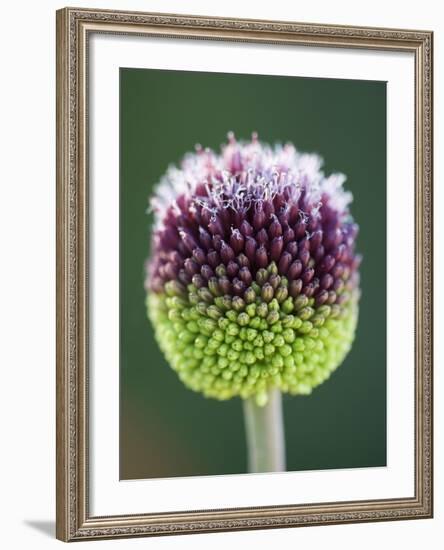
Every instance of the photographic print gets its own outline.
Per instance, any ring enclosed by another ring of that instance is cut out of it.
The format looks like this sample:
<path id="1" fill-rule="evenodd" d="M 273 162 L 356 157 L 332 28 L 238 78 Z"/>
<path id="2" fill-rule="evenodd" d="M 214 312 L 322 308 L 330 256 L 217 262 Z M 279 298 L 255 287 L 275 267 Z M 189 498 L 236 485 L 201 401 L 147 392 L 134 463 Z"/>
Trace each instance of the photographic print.
<path id="1" fill-rule="evenodd" d="M 386 462 L 386 82 L 120 68 L 120 367 L 121 371 L 120 474 L 121 480 L 261 472 L 380 467 Z"/>
<path id="2" fill-rule="evenodd" d="M 65 541 L 427 518 L 433 515 L 432 434 L 432 68 L 433 32 L 72 8 L 57 11 L 57 538 Z"/>

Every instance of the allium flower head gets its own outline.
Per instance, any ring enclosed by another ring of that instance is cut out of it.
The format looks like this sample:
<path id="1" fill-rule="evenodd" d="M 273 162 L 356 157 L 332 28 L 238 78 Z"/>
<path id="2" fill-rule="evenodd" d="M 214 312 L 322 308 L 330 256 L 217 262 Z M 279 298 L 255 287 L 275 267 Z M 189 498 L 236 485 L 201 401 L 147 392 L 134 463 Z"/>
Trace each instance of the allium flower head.
<path id="1" fill-rule="evenodd" d="M 197 146 L 196 152 L 185 155 L 180 168 L 170 167 L 158 186 L 151 200 L 155 221 L 150 257 L 146 265 L 147 308 L 158 343 L 170 364 L 186 386 L 207 396 L 220 399 L 254 396 L 259 406 L 266 403 L 268 390 L 274 387 L 291 394 L 309 394 L 313 388 L 326 380 L 341 363 L 351 347 L 357 322 L 359 293 L 358 257 L 354 250 L 358 229 L 349 212 L 351 194 L 342 188 L 346 177 L 341 174 L 326 175 L 321 171 L 322 159 L 316 154 L 300 154 L 292 144 L 270 146 L 260 142 L 254 133 L 250 142 L 238 142 L 231 132 L 220 154 Z"/>

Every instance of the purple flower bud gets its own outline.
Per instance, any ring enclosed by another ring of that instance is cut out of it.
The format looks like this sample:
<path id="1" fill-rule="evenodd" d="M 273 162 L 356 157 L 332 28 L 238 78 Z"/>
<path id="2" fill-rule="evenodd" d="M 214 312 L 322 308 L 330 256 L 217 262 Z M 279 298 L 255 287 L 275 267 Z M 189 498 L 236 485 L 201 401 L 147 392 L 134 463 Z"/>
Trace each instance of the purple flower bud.
<path id="1" fill-rule="evenodd" d="M 179 280 L 185 285 L 187 285 L 191 282 L 191 278 L 188 274 L 185 269 L 180 269 L 178 275 Z"/>
<path id="2" fill-rule="evenodd" d="M 237 256 L 236 260 L 237 264 L 241 267 L 248 267 L 250 266 L 250 262 L 246 255 L 242 253 L 241 253 Z"/>
<path id="3" fill-rule="evenodd" d="M 170 227 L 166 227 L 164 231 L 160 236 L 161 246 L 166 249 L 176 247 L 179 239 L 178 233 L 176 228 Z"/>
<path id="4" fill-rule="evenodd" d="M 219 234 L 215 234 L 212 239 L 213 243 L 214 249 L 219 252 L 221 250 L 223 239 L 221 235 Z"/>
<path id="5" fill-rule="evenodd" d="M 332 275 L 328 273 L 326 273 L 321 277 L 320 284 L 321 288 L 325 289 L 329 289 L 333 283 L 334 279 Z"/>
<path id="6" fill-rule="evenodd" d="M 250 262 L 254 262 L 255 256 L 257 245 L 256 241 L 252 238 L 251 237 L 247 237 L 245 245 L 245 252 Z"/>
<path id="7" fill-rule="evenodd" d="M 331 252 L 332 256 L 335 258 L 336 262 L 341 261 L 346 261 L 349 252 L 345 244 L 340 244 L 340 245 L 334 248 Z"/>
<path id="8" fill-rule="evenodd" d="M 345 286 L 344 282 L 342 279 L 338 278 L 334 280 L 334 283 L 332 289 L 338 294 L 340 294 L 344 288 Z"/>
<path id="9" fill-rule="evenodd" d="M 252 236 L 254 231 L 253 228 L 247 220 L 244 220 L 241 224 L 240 229 L 241 233 L 245 236 L 243 237 L 250 237 Z"/>
<path id="10" fill-rule="evenodd" d="M 286 252 L 283 252 L 279 261 L 279 265 L 278 266 L 279 272 L 285 275 L 287 272 L 291 262 L 292 258 L 292 257 L 290 253 L 285 251 Z"/>
<path id="11" fill-rule="evenodd" d="M 280 223 L 276 217 L 275 216 L 269 227 L 268 232 L 270 236 L 271 239 L 282 236 L 282 227 Z"/>
<path id="12" fill-rule="evenodd" d="M 209 265 L 213 268 L 217 267 L 220 263 L 220 257 L 217 251 L 213 249 L 211 249 L 207 254 L 207 260 Z"/>
<path id="13" fill-rule="evenodd" d="M 204 252 L 201 248 L 198 247 L 194 249 L 192 253 L 193 258 L 199 265 L 203 265 L 204 264 L 206 260 L 206 256 Z"/>
<path id="14" fill-rule="evenodd" d="M 233 280 L 232 287 L 235 293 L 236 294 L 240 296 L 240 294 L 241 296 L 246 288 L 246 287 L 245 283 L 241 280 L 237 278 L 234 278 Z"/>
<path id="15" fill-rule="evenodd" d="M 285 198 L 283 194 L 281 193 L 277 193 L 274 198 L 274 204 L 275 210 L 282 210 L 285 205 Z"/>
<path id="16" fill-rule="evenodd" d="M 304 266 L 305 266 L 308 264 L 310 257 L 310 253 L 308 250 L 304 249 L 298 252 L 298 255 L 299 259 Z"/>
<path id="17" fill-rule="evenodd" d="M 256 251 L 256 256 L 255 254 L 256 262 L 256 266 L 265 268 L 268 264 L 268 259 L 267 252 L 264 246 L 262 244 Z"/>
<path id="18" fill-rule="evenodd" d="M 304 284 L 307 284 L 311 281 L 314 276 L 315 271 L 314 270 L 313 268 L 306 268 L 303 273 L 302 272 L 301 278 Z"/>
<path id="19" fill-rule="evenodd" d="M 330 255 L 326 255 L 322 261 L 320 265 L 320 271 L 323 272 L 329 272 L 333 267 L 335 263 L 335 261 L 334 257 Z"/>
<path id="20" fill-rule="evenodd" d="M 337 246 L 341 243 L 342 239 L 342 231 L 338 228 L 334 228 L 336 229 L 329 230 L 324 236 L 324 245 L 327 250 L 329 250 Z"/>
<path id="21" fill-rule="evenodd" d="M 239 266 L 238 265 L 235 261 L 231 260 L 227 263 L 226 271 L 228 275 L 228 276 L 233 277 L 237 274 L 239 270 Z"/>
<path id="22" fill-rule="evenodd" d="M 295 238 L 298 240 L 302 238 L 305 234 L 306 230 L 306 225 L 305 221 L 301 220 L 295 225 L 294 230 L 295 234 Z"/>
<path id="23" fill-rule="evenodd" d="M 230 239 L 230 244 L 235 253 L 240 253 L 243 249 L 245 240 L 243 235 L 242 234 L 239 229 L 233 229 L 232 232 Z"/>
<path id="24" fill-rule="evenodd" d="M 233 249 L 223 241 L 222 242 L 220 253 L 222 261 L 226 264 L 235 258 L 235 254 Z"/>
<path id="25" fill-rule="evenodd" d="M 201 275 L 207 280 L 214 276 L 214 272 L 213 270 L 208 264 L 204 264 L 201 268 Z"/>
<path id="26" fill-rule="evenodd" d="M 320 263 L 325 255 L 325 250 L 323 245 L 319 245 L 313 253 L 313 257 L 315 261 L 315 263 Z"/>
<path id="27" fill-rule="evenodd" d="M 295 234 L 292 228 L 291 227 L 287 227 L 289 228 L 286 228 L 283 234 L 284 242 L 285 244 L 293 242 L 296 242 L 294 241 L 295 237 Z"/>
<path id="28" fill-rule="evenodd" d="M 252 222 L 253 220 L 253 226 L 256 231 L 257 231 L 263 227 L 266 221 L 266 215 L 264 211 L 261 203 L 257 203 L 256 211 L 254 212 Z"/>
<path id="29" fill-rule="evenodd" d="M 289 211 L 288 218 L 289 223 L 291 224 L 295 224 L 297 219 L 298 219 L 299 213 L 299 205 L 297 204 L 291 204 Z"/>
<path id="30" fill-rule="evenodd" d="M 310 251 L 310 243 L 308 238 L 306 237 L 305 237 L 301 239 L 298 244 L 299 251 L 305 250 Z"/>
<path id="31" fill-rule="evenodd" d="M 272 260 L 277 261 L 278 261 L 281 255 L 283 247 L 283 237 L 281 236 L 276 236 L 278 237 L 274 237 L 271 243 L 270 250 L 270 256 Z"/>
<path id="32" fill-rule="evenodd" d="M 322 230 L 316 230 L 311 237 L 310 242 L 310 247 L 312 252 L 315 252 L 317 248 L 321 245 L 323 237 L 323 233 Z"/>
<path id="33" fill-rule="evenodd" d="M 245 219 L 245 210 L 241 209 L 242 210 L 237 210 L 233 212 L 232 211 L 233 219 L 234 224 L 233 222 L 234 227 L 239 228 L 240 228 L 242 223 Z M 228 222 L 227 225 L 229 225 Z"/>
<path id="34" fill-rule="evenodd" d="M 226 276 L 222 276 L 224 277 L 220 277 L 218 281 L 219 286 L 223 294 L 230 294 L 231 290 L 231 284 L 229 280 Z"/>
<path id="35" fill-rule="evenodd" d="M 266 217 L 266 219 L 269 219 L 275 212 L 275 208 L 273 202 L 269 200 L 264 200 L 263 205 L 263 209 L 265 213 Z"/>
<path id="36" fill-rule="evenodd" d="M 281 277 L 277 274 L 271 274 L 268 279 L 268 283 L 272 286 L 275 291 L 279 285 L 281 281 Z"/>
<path id="37" fill-rule="evenodd" d="M 176 278 L 178 273 L 178 269 L 176 268 L 172 262 L 169 262 L 164 265 L 164 273 L 167 278 L 171 280 L 175 279 Z"/>
<path id="38" fill-rule="evenodd" d="M 314 288 L 312 284 L 311 283 L 307 283 L 309 284 L 303 286 L 302 293 L 308 298 L 312 297 L 314 293 Z"/>
<path id="39" fill-rule="evenodd" d="M 261 230 L 259 230 L 255 237 L 256 241 L 259 245 L 263 245 L 267 244 L 269 240 L 267 232 L 263 227 Z"/>
<path id="40" fill-rule="evenodd" d="M 291 255 L 295 259 L 298 252 L 298 245 L 296 241 L 292 241 L 287 244 L 286 249 Z"/>
<path id="41" fill-rule="evenodd" d="M 179 232 L 180 238 L 181 236 L 182 241 L 189 252 L 193 252 L 194 249 L 198 247 L 198 245 L 192 234 L 185 230 L 180 230 Z"/>
<path id="42" fill-rule="evenodd" d="M 208 224 L 208 228 L 211 234 L 214 235 L 223 235 L 224 233 L 224 229 L 221 220 L 216 216 L 212 218 Z"/>
<path id="43" fill-rule="evenodd" d="M 192 282 L 195 287 L 199 289 L 200 288 L 204 287 L 206 283 L 204 278 L 199 274 L 195 274 L 192 278 Z"/>
<path id="44" fill-rule="evenodd" d="M 303 263 L 299 260 L 295 260 L 290 266 L 288 273 L 288 275 L 290 279 L 294 279 L 298 278 L 301 273 L 303 268 Z"/>
<path id="45" fill-rule="evenodd" d="M 251 284 L 253 279 L 250 271 L 248 267 L 242 267 L 239 272 L 239 276 L 242 281 L 248 286 Z"/>
<path id="46" fill-rule="evenodd" d="M 334 278 L 338 278 L 342 276 L 344 272 L 344 267 L 341 263 L 337 263 L 331 270 L 331 273 Z"/>
<path id="47" fill-rule="evenodd" d="M 212 247 L 212 239 L 208 231 L 207 231 L 201 226 L 199 226 L 199 239 L 201 246 L 207 249 L 207 250 Z"/>
<path id="48" fill-rule="evenodd" d="M 187 273 L 192 276 L 193 275 L 199 272 L 199 264 L 191 258 L 187 258 L 184 262 L 184 267 Z"/>

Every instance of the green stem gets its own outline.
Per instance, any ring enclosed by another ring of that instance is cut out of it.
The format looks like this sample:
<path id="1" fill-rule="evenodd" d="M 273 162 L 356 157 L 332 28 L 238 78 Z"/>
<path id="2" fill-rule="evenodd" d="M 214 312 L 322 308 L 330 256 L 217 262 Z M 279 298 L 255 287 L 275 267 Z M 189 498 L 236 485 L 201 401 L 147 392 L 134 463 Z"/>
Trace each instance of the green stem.
<path id="1" fill-rule="evenodd" d="M 248 469 L 250 473 L 273 472 L 285 471 L 286 467 L 285 462 L 285 440 L 283 416 L 282 401 L 280 390 L 273 389 L 268 392 L 268 400 L 265 406 L 261 406 L 257 405 L 254 397 L 244 400 L 244 414 L 247 440 L 248 458 Z"/>

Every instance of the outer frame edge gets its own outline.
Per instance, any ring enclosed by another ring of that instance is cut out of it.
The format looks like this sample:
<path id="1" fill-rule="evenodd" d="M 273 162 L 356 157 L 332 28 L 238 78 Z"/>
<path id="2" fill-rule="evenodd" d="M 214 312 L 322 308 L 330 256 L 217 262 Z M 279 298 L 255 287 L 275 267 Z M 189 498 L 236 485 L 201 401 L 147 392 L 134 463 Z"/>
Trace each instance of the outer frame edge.
<path id="1" fill-rule="evenodd" d="M 304 520 L 287 523 L 284 515 L 277 518 L 275 523 L 266 523 L 266 516 L 249 525 L 239 520 L 222 520 L 217 526 L 217 520 L 209 520 L 207 525 L 191 516 L 183 522 L 187 527 L 181 528 L 173 520 L 167 525 L 151 524 L 157 530 L 149 532 L 150 526 L 146 523 L 130 529 L 118 523 L 123 517 L 116 516 L 115 524 L 89 526 L 90 518 L 85 518 L 83 525 L 76 525 L 80 520 L 72 519 L 78 507 L 79 494 L 85 494 L 86 487 L 79 493 L 79 469 L 83 467 L 78 458 L 72 463 L 72 440 L 78 443 L 79 433 L 71 434 L 73 416 L 76 417 L 76 408 L 71 415 L 73 389 L 71 385 L 71 364 L 70 347 L 73 343 L 70 327 L 73 320 L 70 310 L 71 301 L 76 299 L 76 278 L 74 288 L 70 288 L 71 276 L 72 243 L 70 226 L 77 214 L 70 210 L 71 159 L 70 140 L 72 131 L 78 132 L 78 116 L 71 123 L 70 84 L 70 72 L 72 68 L 70 58 L 70 24 L 87 19 L 88 13 L 112 20 L 112 15 L 159 18 L 159 22 L 153 23 L 161 28 L 165 25 L 161 20 L 175 18 L 178 27 L 186 20 L 192 22 L 185 24 L 191 29 L 210 21 L 215 34 L 228 26 L 245 23 L 245 34 L 255 25 L 294 27 L 291 31 L 272 30 L 279 36 L 279 32 L 290 32 L 296 35 L 303 28 L 313 27 L 312 42 L 334 33 L 349 41 L 360 32 L 368 31 L 370 38 L 374 32 L 374 40 L 384 41 L 382 34 L 386 31 L 387 35 L 404 34 L 401 38 L 386 38 L 405 45 L 408 40 L 414 40 L 421 48 L 428 42 L 430 46 L 430 60 L 421 59 L 422 73 L 428 74 L 420 84 L 428 84 L 429 93 L 425 94 L 419 107 L 424 123 L 421 127 L 422 136 L 430 147 L 421 157 L 422 191 L 429 194 L 424 199 L 424 209 L 419 214 L 419 222 L 425 235 L 420 253 L 427 255 L 428 266 L 432 265 L 433 234 L 430 225 L 433 221 L 432 121 L 426 111 L 432 112 L 433 94 L 433 33 L 429 31 L 416 31 L 335 25 L 324 25 L 247 19 L 243 20 L 221 17 L 163 14 L 79 8 L 64 8 L 56 12 L 57 30 L 57 171 L 57 377 L 56 400 L 57 413 L 56 432 L 57 443 L 56 460 L 57 470 L 56 493 L 56 535 L 59 540 L 65 541 L 214 532 L 351 523 L 427 518 L 433 517 L 433 455 L 429 461 L 429 469 L 422 472 L 430 486 L 427 493 L 422 482 L 418 506 L 398 515 L 381 513 L 377 518 L 363 513 L 359 518 L 359 510 L 350 509 L 337 519 L 318 518 L 308 510 Z M 432 391 L 432 358 L 433 334 L 430 334 L 429 344 L 425 345 L 424 338 L 419 335 L 419 345 L 423 346 L 430 367 L 429 378 L 422 381 L 429 384 L 424 390 Z M 433 327 L 433 305 L 428 309 L 425 300 L 417 304 L 425 318 L 425 325 L 431 331 Z M 420 430 L 433 428 L 432 409 L 422 419 Z M 433 274 L 425 278 L 421 291 L 432 292 Z M 433 443 L 430 432 L 428 445 L 422 445 L 420 452 L 433 453 Z M 77 226 L 74 237 L 79 235 Z M 428 223 L 429 231 L 423 226 Z M 255 33 L 261 29 L 251 29 Z M 74 80 L 78 84 L 78 74 Z M 429 171 L 425 168 L 429 161 Z"/>

